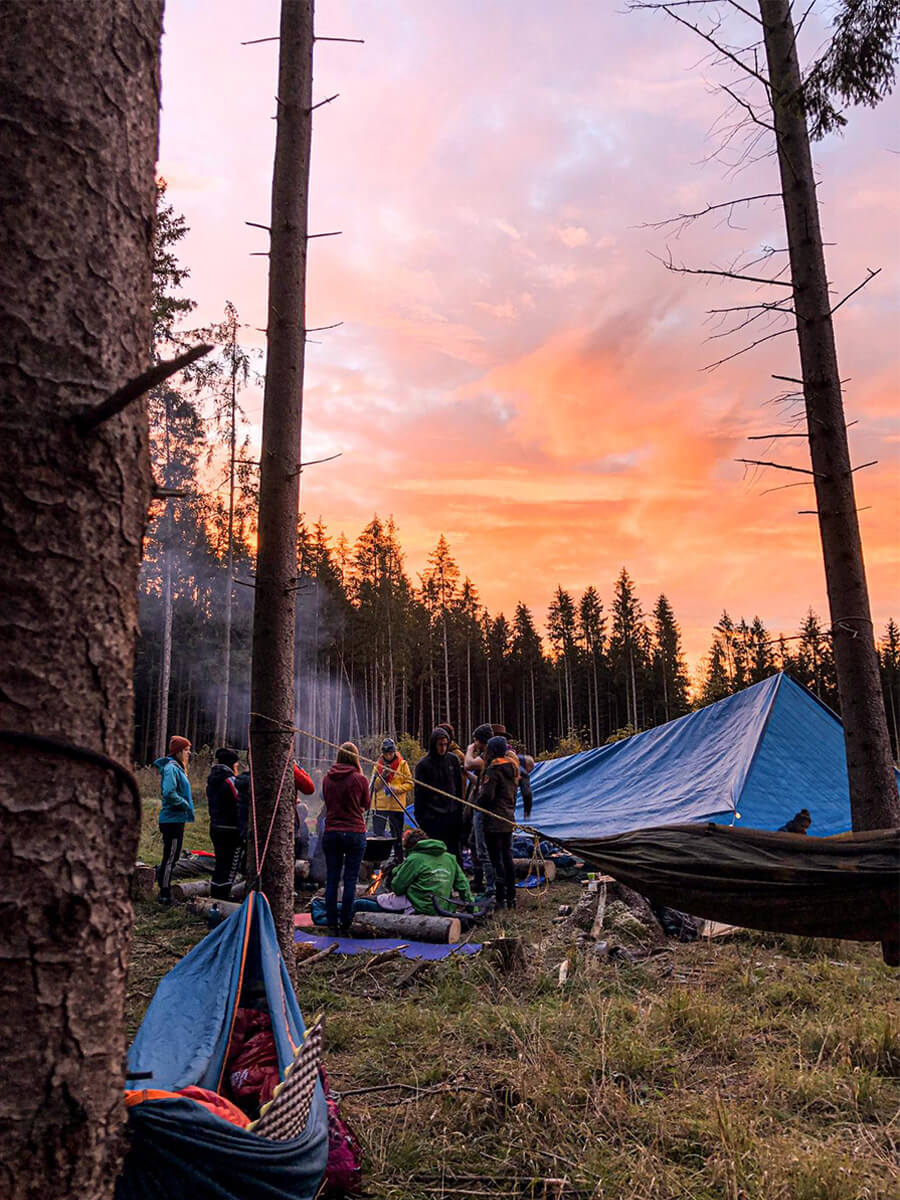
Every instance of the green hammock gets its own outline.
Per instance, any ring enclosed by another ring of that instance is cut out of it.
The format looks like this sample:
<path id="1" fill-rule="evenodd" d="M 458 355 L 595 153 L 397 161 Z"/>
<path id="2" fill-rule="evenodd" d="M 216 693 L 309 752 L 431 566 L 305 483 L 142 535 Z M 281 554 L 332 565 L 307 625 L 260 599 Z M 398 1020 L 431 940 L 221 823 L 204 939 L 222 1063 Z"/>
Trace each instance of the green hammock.
<path id="1" fill-rule="evenodd" d="M 562 842 L 569 851 L 656 902 L 708 919 L 767 931 L 883 943 L 886 962 L 900 966 L 900 828 L 822 838 L 708 824 L 657 827 L 601 838 L 577 838 Z"/>

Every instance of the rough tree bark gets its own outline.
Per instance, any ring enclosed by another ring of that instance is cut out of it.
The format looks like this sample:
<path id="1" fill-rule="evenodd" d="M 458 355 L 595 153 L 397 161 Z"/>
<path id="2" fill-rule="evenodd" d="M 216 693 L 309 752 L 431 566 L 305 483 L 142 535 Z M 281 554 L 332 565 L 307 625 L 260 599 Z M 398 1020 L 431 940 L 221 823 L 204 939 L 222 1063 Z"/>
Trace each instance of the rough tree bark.
<path id="1" fill-rule="evenodd" d="M 0 255 L 0 432 L 5 460 L 0 478 L 0 554 L 5 565 L 0 618 L 0 877 L 0 1194 L 7 1200 L 109 1197 L 121 1153 L 124 982 L 132 915 L 128 891 L 138 842 L 139 816 L 122 776 L 62 749 L 41 748 L 22 734 L 48 735 L 127 763 L 131 754 L 138 569 L 151 487 L 146 408 L 140 401 L 84 435 L 72 417 L 147 368 L 151 337 L 151 269 L 162 0 L 116 0 L 60 6 L 47 0 L 5 0 L 0 68 L 3 251 Z"/>
<path id="2" fill-rule="evenodd" d="M 834 653 L 846 746 L 853 830 L 867 830 L 900 825 L 900 802 L 894 775 L 864 565 L 833 328 L 832 300 L 829 294 L 808 131 L 799 97 L 801 81 L 790 0 L 760 0 L 789 251 L 809 440 L 831 622 Z"/>
<path id="3" fill-rule="evenodd" d="M 305 337 L 305 301 L 309 168 L 311 139 L 313 0 L 283 0 L 280 25 L 277 131 L 272 193 L 268 314 L 268 350 L 264 396 L 260 478 L 257 567 L 252 641 L 251 734 L 260 854 L 271 824 L 271 838 L 262 868 L 262 885 L 272 908 L 283 954 L 292 962 L 293 910 L 293 783 L 288 773 L 279 805 L 276 800 L 293 743 L 294 644 L 300 451 Z"/>

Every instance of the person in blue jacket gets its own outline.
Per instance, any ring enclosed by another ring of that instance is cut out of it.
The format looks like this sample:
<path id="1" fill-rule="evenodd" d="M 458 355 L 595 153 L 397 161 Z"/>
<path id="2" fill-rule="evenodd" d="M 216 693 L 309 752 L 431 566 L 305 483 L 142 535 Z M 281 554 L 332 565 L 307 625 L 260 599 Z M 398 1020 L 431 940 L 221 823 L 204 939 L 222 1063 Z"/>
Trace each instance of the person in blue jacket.
<path id="1" fill-rule="evenodd" d="M 181 854 L 185 824 L 194 822 L 194 811 L 192 794 L 186 771 L 192 746 L 188 739 L 180 736 L 174 736 L 170 739 L 168 755 L 157 759 L 153 764 L 160 773 L 161 795 L 162 805 L 159 818 L 159 826 L 163 841 L 163 858 L 157 870 L 160 904 L 171 904 L 171 872 Z"/>

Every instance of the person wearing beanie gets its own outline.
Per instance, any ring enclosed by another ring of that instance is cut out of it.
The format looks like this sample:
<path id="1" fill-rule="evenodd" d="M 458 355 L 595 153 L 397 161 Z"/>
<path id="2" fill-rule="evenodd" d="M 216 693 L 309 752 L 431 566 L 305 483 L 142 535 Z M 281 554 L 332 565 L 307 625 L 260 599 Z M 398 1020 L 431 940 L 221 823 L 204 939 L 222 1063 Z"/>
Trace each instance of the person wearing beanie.
<path id="1" fill-rule="evenodd" d="M 502 734 L 489 738 L 485 753 L 485 768 L 482 786 L 479 792 L 479 804 L 487 811 L 484 817 L 484 834 L 488 853 L 496 876 L 495 890 L 497 907 L 516 908 L 516 882 L 512 848 L 512 842 L 518 785 L 518 765 L 509 754 L 507 740 Z"/>
<path id="2" fill-rule="evenodd" d="M 417 763 L 415 771 L 415 820 L 430 838 L 442 841 L 451 855 L 459 859 L 461 854 L 463 775 L 458 758 L 449 751 L 450 740 L 445 729 L 438 727 L 431 732 L 428 753 Z"/>
<path id="3" fill-rule="evenodd" d="M 235 767 L 239 758 L 238 751 L 222 746 L 215 751 L 214 758 L 206 783 L 209 817 L 209 834 L 215 853 L 215 866 L 210 888 L 211 898 L 226 900 L 230 899 L 231 889 L 240 869 L 243 847 L 239 824 L 238 810 L 239 798 L 235 783 L 236 778 Z"/>
<path id="4" fill-rule="evenodd" d="M 160 903 L 171 904 L 171 872 L 181 853 L 185 824 L 194 822 L 194 810 L 192 794 L 186 771 L 192 746 L 188 739 L 180 736 L 173 736 L 170 741 L 168 755 L 158 758 L 153 764 L 160 773 L 161 803 L 159 826 L 163 841 L 163 852 L 162 861 L 157 869 L 157 877 Z"/>
<path id="5" fill-rule="evenodd" d="M 382 744 L 380 756 L 374 767 L 370 781 L 370 788 L 374 812 L 373 829 L 376 836 L 384 836 L 387 827 L 393 840 L 392 858 L 399 860 L 402 856 L 402 840 L 408 798 L 413 788 L 413 777 L 408 763 L 400 754 L 393 739 L 386 737 Z"/>
<path id="6" fill-rule="evenodd" d="M 447 733 L 449 740 L 449 751 L 454 754 L 460 760 L 461 766 L 465 767 L 465 753 L 455 740 L 455 729 L 449 722 L 439 723 L 438 728 L 444 729 Z"/>
<path id="7" fill-rule="evenodd" d="M 322 791 L 325 813 L 322 844 L 326 865 L 326 920 L 331 929 L 338 928 L 343 937 L 349 934 L 353 913 L 360 867 L 365 853 L 366 839 L 365 813 L 369 810 L 371 802 L 368 784 L 360 769 L 359 751 L 351 741 L 341 744 L 335 763 L 323 778 Z M 338 889 L 342 881 L 344 885 L 339 919 L 338 914 Z"/>

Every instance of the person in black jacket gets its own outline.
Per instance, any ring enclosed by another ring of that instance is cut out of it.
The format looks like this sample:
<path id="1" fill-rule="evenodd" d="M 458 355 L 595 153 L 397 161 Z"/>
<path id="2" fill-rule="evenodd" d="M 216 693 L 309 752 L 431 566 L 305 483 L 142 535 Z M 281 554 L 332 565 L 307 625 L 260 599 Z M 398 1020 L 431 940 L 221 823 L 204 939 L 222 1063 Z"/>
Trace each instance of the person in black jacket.
<path id="1" fill-rule="evenodd" d="M 237 751 L 223 747 L 215 751 L 215 760 L 208 777 L 206 787 L 209 810 L 209 831 L 215 854 L 215 868 L 209 892 L 213 898 L 227 900 L 241 864 L 243 840 L 240 833 L 238 811 L 238 795 L 234 767 L 240 757 Z"/>
<path id="2" fill-rule="evenodd" d="M 414 809 L 416 822 L 431 838 L 443 841 L 449 853 L 459 860 L 463 820 L 462 816 L 463 774 L 459 758 L 449 751 L 450 741 L 446 729 L 436 728 L 431 734 L 428 752 L 417 764 L 415 770 Z M 445 794 L 438 794 L 433 788 Z"/>
<path id="3" fill-rule="evenodd" d="M 507 741 L 504 736 L 493 736 L 487 744 L 483 781 L 478 797 L 478 804 L 487 811 L 484 820 L 484 833 L 488 851 L 495 872 L 497 907 L 516 908 L 516 882 L 512 848 L 512 837 L 515 819 L 516 797 L 519 784 L 517 761 L 509 755 Z"/>

